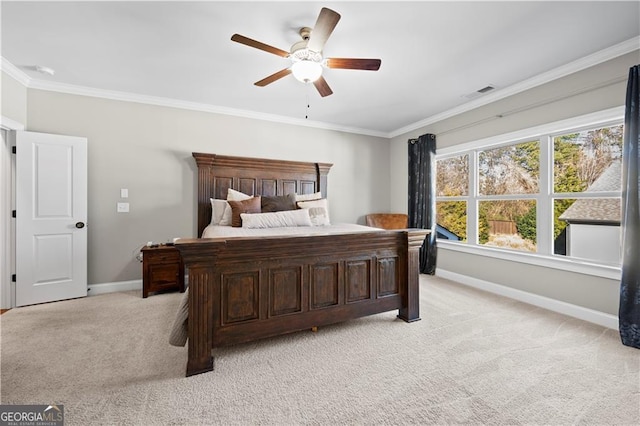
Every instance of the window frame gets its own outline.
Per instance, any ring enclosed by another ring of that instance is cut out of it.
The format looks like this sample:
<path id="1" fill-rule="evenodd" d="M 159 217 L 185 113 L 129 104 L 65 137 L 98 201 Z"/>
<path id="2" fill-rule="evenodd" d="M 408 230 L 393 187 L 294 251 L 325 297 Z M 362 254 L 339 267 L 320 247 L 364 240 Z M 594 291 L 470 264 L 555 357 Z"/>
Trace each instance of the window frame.
<path id="1" fill-rule="evenodd" d="M 467 238 L 466 242 L 438 239 L 437 244 L 444 249 L 540 266 L 612 279 L 620 279 L 621 271 L 620 265 L 609 264 L 553 254 L 553 204 L 555 199 L 570 198 L 592 198 L 594 193 L 553 193 L 553 138 L 565 134 L 583 130 L 624 124 L 624 107 L 620 106 L 597 112 L 481 139 L 448 147 L 436 148 L 436 161 L 465 154 L 469 156 L 469 175 L 468 196 L 436 197 L 436 201 L 467 201 Z M 479 152 L 484 150 L 538 140 L 540 145 L 539 193 L 533 194 L 493 195 L 479 195 L 478 190 L 479 181 L 478 162 Z M 537 245 L 538 249 L 537 253 L 505 249 L 478 244 L 478 214 L 479 202 L 498 199 L 510 200 L 517 199 L 534 199 L 537 205 L 536 214 Z M 598 192 L 597 197 L 620 197 L 622 192 Z"/>

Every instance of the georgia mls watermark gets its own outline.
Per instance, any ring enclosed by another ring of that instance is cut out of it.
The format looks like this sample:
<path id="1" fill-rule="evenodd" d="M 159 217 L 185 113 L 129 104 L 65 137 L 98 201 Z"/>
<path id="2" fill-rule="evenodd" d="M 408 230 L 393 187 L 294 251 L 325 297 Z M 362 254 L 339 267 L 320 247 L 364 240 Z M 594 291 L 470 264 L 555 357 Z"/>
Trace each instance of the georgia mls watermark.
<path id="1" fill-rule="evenodd" d="M 64 426 L 64 405 L 0 405 L 0 426 Z"/>

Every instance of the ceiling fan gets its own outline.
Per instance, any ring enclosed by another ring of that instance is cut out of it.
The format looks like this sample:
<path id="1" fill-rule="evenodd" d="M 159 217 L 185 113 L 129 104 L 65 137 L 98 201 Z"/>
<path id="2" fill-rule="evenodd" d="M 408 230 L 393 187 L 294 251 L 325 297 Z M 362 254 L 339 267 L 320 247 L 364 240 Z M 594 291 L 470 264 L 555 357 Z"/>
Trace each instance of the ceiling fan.
<path id="1" fill-rule="evenodd" d="M 307 83 L 312 82 L 322 97 L 330 96 L 333 92 L 322 75 L 323 68 L 365 70 L 377 71 L 381 64 L 381 59 L 339 58 L 323 58 L 322 51 L 325 44 L 341 17 L 337 12 L 327 8 L 322 8 L 313 29 L 306 27 L 301 28 L 299 32 L 302 40 L 294 44 L 289 52 L 263 43 L 235 33 L 230 40 L 277 55 L 291 60 L 291 66 L 274 73 L 253 84 L 263 87 L 280 79 L 290 74 L 300 81 Z"/>

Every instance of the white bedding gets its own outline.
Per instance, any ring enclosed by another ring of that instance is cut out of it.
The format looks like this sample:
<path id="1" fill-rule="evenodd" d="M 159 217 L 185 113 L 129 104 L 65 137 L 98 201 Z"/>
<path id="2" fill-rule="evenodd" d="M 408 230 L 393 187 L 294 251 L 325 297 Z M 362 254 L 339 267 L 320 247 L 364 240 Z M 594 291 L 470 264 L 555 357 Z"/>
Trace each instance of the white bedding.
<path id="1" fill-rule="evenodd" d="M 203 230 L 202 238 L 233 237 L 250 237 L 273 236 L 296 236 L 325 235 L 351 233 L 370 232 L 377 232 L 382 229 L 353 224 L 334 224 L 325 226 L 306 226 L 252 229 L 240 227 L 222 226 L 209 225 Z"/>

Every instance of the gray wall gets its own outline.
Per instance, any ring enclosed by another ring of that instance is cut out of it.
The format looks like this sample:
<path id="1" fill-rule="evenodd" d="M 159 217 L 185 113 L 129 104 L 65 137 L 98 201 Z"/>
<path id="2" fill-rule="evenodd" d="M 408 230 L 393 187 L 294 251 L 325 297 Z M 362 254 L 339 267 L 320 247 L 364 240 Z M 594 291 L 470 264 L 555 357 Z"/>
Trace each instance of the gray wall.
<path id="1" fill-rule="evenodd" d="M 390 147 L 391 169 L 391 208 L 396 211 L 407 212 L 407 140 L 426 133 L 436 133 L 438 148 L 448 147 L 496 135 L 502 134 L 624 105 L 626 90 L 626 79 L 630 67 L 640 62 L 640 52 L 636 51 L 543 85 L 393 138 Z M 616 315 L 618 309 L 619 281 L 498 259 L 490 257 L 449 250 L 441 246 L 438 251 L 438 268 L 562 301 L 603 312 Z"/>
<path id="2" fill-rule="evenodd" d="M 89 261 L 88 266 L 89 284 L 123 281 L 141 278 L 141 265 L 133 259 L 137 249 L 148 241 L 162 242 L 177 237 L 194 237 L 196 233 L 196 165 L 191 155 L 193 151 L 239 156 L 333 163 L 328 180 L 329 207 L 332 222 L 364 223 L 363 215 L 373 211 L 386 211 L 389 207 L 388 139 L 209 113 L 30 89 L 28 93 L 28 130 L 32 131 L 88 137 L 89 195 Z M 131 213 L 116 213 L 117 201 L 129 201 Z M 129 200 L 120 200 L 120 188 L 129 188 Z"/>
<path id="3" fill-rule="evenodd" d="M 426 133 L 436 133 L 439 147 L 446 147 L 623 105 L 628 68 L 640 62 L 639 52 L 634 52 L 544 85 L 391 139 L 378 138 L 222 115 L 28 89 L 4 74 L 2 85 L 2 114 L 27 125 L 28 130 L 81 136 L 89 138 L 89 284 L 140 279 L 142 267 L 133 259 L 137 249 L 148 240 L 165 241 L 175 236 L 195 236 L 195 208 L 196 174 L 191 152 L 196 151 L 233 155 L 335 163 L 328 180 L 332 222 L 363 222 L 363 215 L 375 211 L 405 212 L 407 208 L 407 139 Z M 438 268 L 612 314 L 617 314 L 619 283 L 614 280 L 502 260 L 439 248 Z M 115 213 L 120 188 L 129 188 L 131 212 L 126 214 Z"/>

